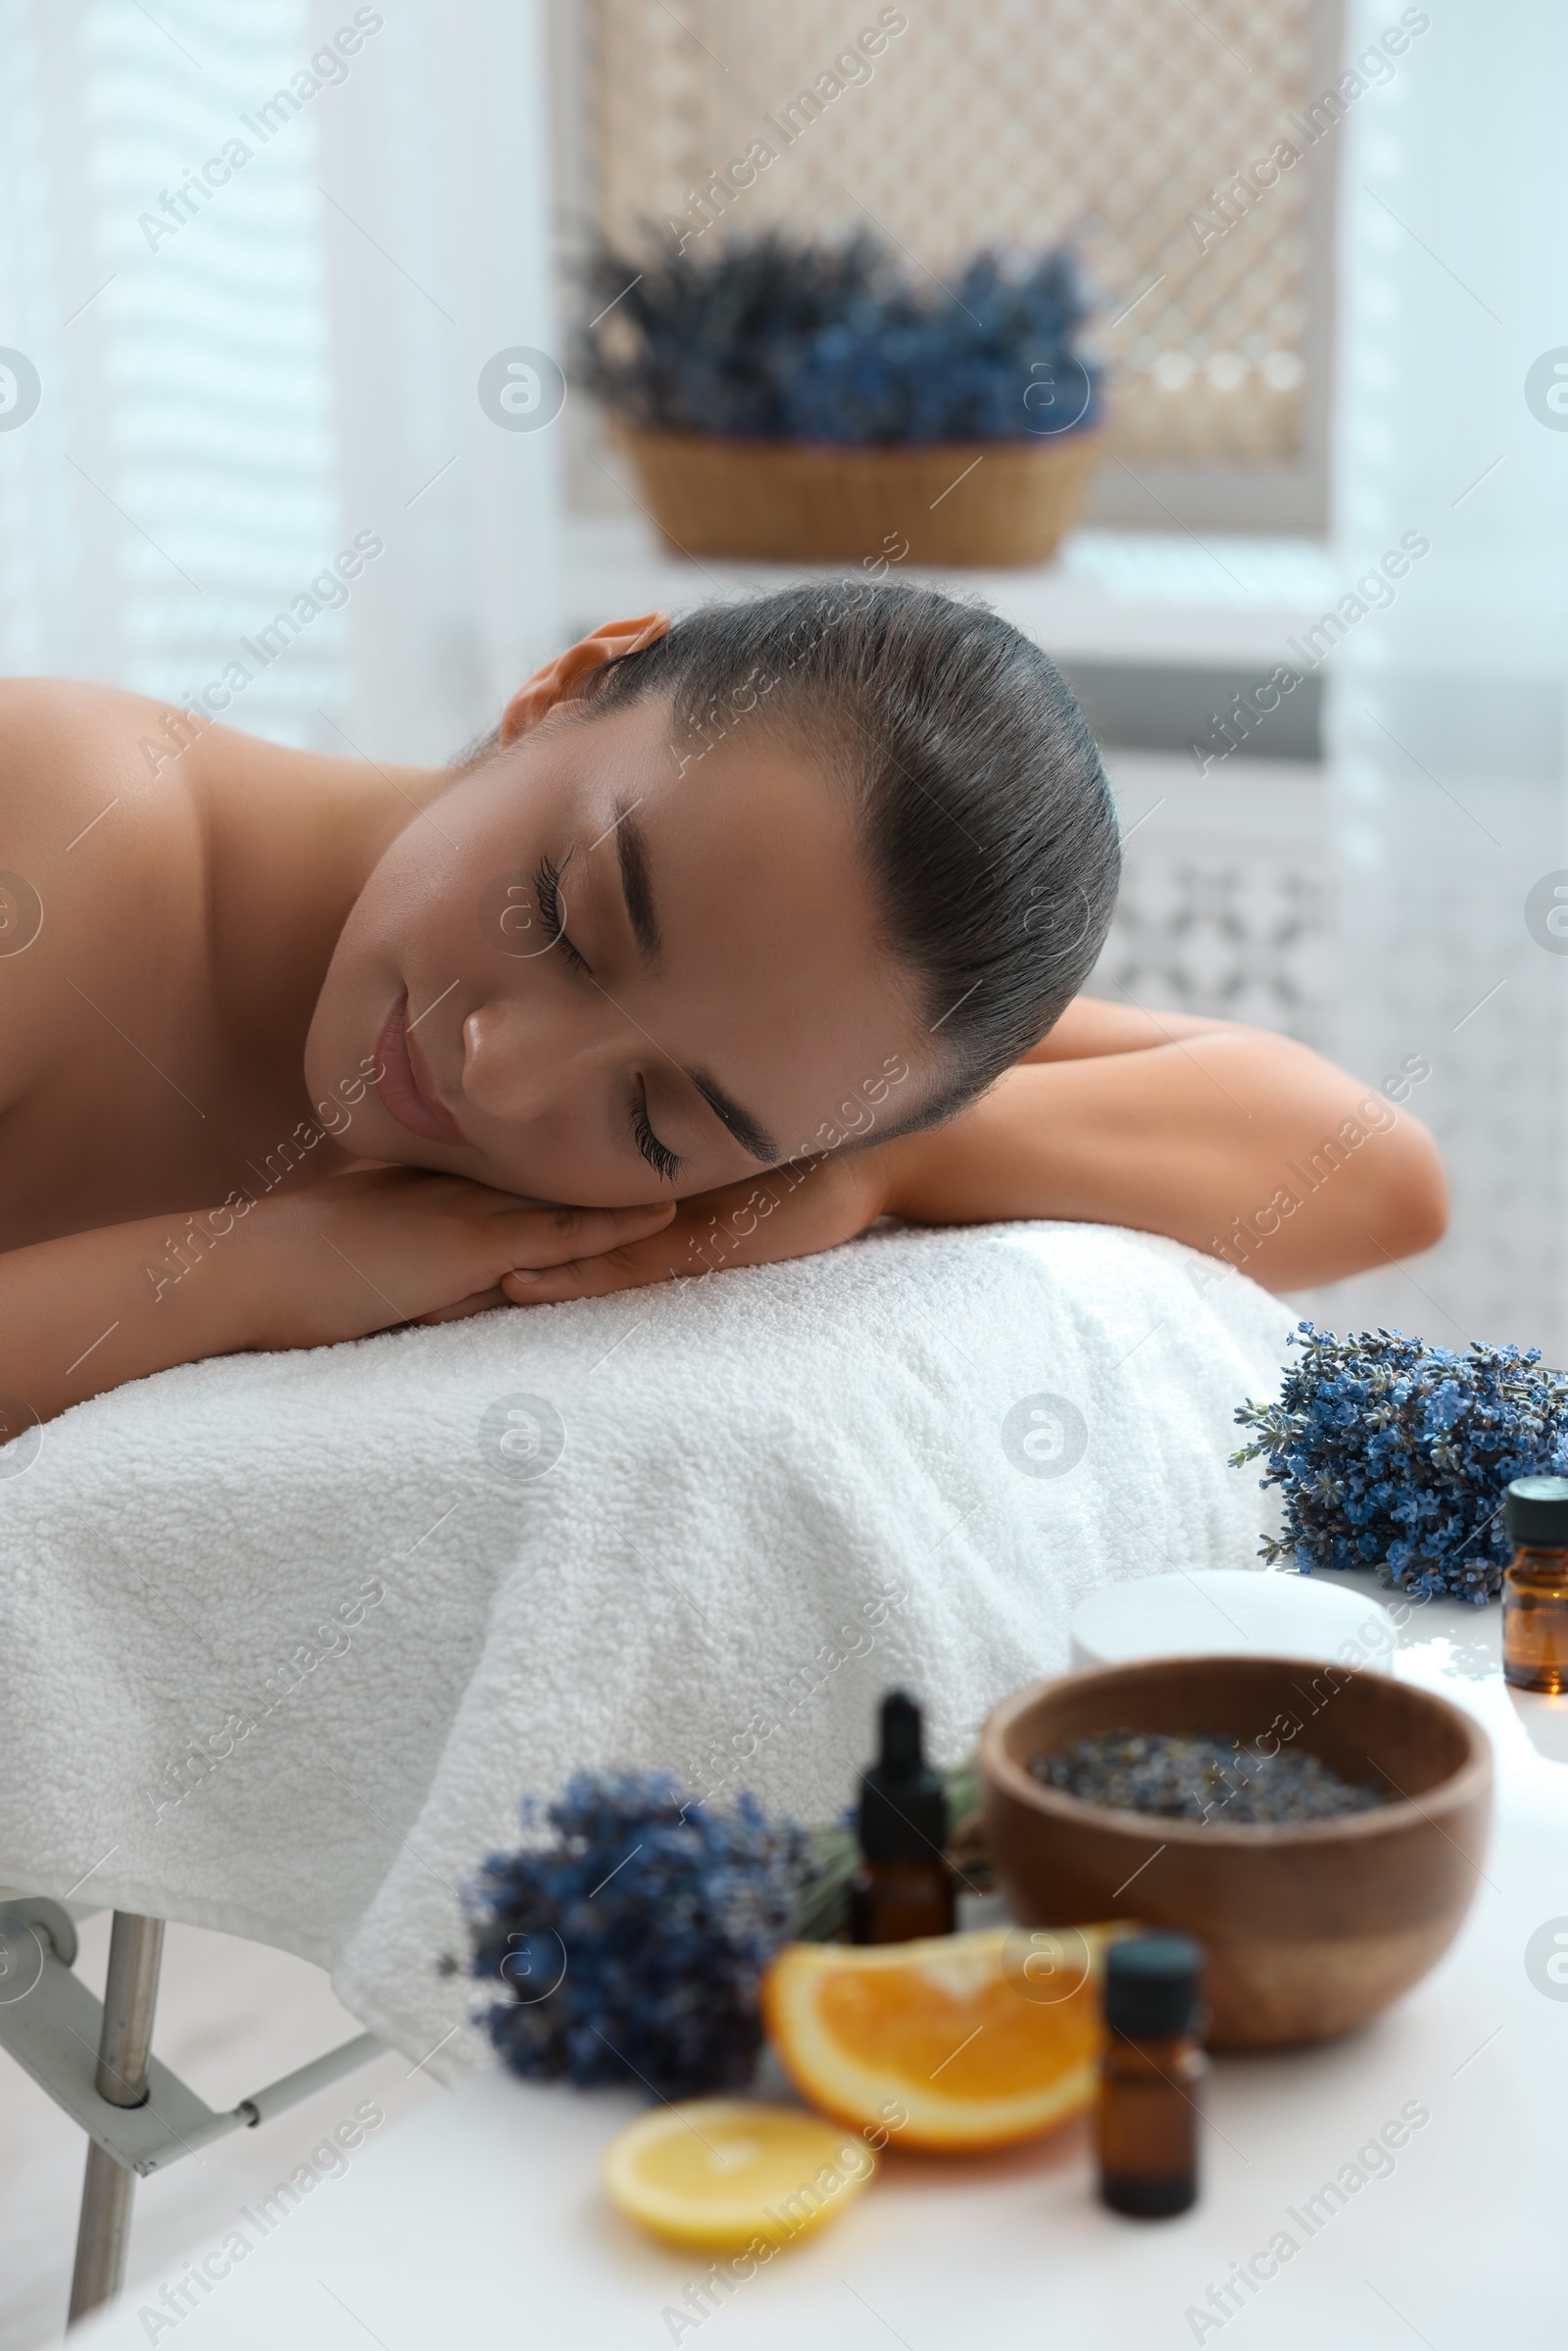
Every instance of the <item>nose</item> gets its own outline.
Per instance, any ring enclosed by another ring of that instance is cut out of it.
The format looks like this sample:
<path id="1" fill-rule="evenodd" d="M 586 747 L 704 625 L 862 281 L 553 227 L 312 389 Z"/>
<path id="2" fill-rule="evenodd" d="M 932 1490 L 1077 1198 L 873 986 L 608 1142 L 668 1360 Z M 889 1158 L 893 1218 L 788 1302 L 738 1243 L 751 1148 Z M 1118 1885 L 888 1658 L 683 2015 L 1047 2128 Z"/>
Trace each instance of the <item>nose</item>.
<path id="1" fill-rule="evenodd" d="M 483 1114 L 516 1125 L 540 1120 L 580 1088 L 613 1049 L 613 1040 L 596 1034 L 579 1019 L 560 1013 L 543 1002 L 528 1004 L 491 1002 L 470 1012 L 464 1022 L 465 1056 L 463 1082 L 466 1099 Z"/>

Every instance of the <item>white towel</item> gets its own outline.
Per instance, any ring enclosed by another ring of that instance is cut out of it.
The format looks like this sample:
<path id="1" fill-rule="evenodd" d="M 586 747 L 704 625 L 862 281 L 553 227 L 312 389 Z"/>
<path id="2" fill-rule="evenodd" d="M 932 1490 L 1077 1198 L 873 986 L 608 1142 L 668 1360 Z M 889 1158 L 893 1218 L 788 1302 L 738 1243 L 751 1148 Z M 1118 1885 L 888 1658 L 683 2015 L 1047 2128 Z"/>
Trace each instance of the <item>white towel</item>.
<path id="1" fill-rule="evenodd" d="M 897 1679 L 924 1690 L 936 1757 L 957 1760 L 992 1702 L 1029 1678 L 1065 1666 L 1071 1609 L 1102 1584 L 1186 1566 L 1251 1565 L 1267 1511 L 1253 1473 L 1229 1469 L 1235 1404 L 1276 1389 L 1290 1315 L 1276 1299 L 1169 1242 L 1099 1227 L 1034 1224 L 869 1235 L 829 1254 L 570 1305 L 514 1310 L 321 1350 L 218 1359 L 170 1371 L 85 1404 L 0 1454 L 1 1883 L 179 1919 L 283 1946 L 335 1969 L 338 1992 L 367 2024 L 420 2059 L 465 2014 L 466 1987 L 435 1968 L 462 1940 L 458 1886 L 487 1851 L 515 1841 L 515 1804 L 586 1763 L 667 1766 L 719 1798 L 746 1787 L 812 1821 L 838 1815 L 866 1757 L 876 1694 Z M 475 2054 L 466 2030 L 432 2063 L 449 2078 Z"/>

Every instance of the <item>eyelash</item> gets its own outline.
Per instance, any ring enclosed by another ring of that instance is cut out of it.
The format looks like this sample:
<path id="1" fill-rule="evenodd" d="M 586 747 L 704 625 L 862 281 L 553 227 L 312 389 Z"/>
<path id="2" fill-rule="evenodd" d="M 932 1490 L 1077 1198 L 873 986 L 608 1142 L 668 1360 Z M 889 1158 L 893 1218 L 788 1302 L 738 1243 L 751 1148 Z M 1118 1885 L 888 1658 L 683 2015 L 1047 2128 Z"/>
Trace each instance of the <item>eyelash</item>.
<path id="1" fill-rule="evenodd" d="M 533 881 L 541 918 L 573 970 L 587 972 L 587 961 L 564 935 L 561 914 L 560 882 L 566 865 L 558 866 L 548 855 L 543 856 Z M 658 1139 L 649 1123 L 645 1094 L 640 1091 L 631 1110 L 631 1126 L 636 1147 L 663 1182 L 673 1182 L 686 1162 Z"/>
<path id="2" fill-rule="evenodd" d="M 654 1135 L 648 1119 L 645 1094 L 640 1091 L 631 1111 L 632 1131 L 637 1148 L 663 1182 L 673 1182 L 685 1163 L 681 1156 L 672 1151 Z"/>
<path id="3" fill-rule="evenodd" d="M 569 968 L 575 971 L 587 971 L 588 967 L 585 959 L 564 934 L 562 920 L 559 885 L 565 866 L 558 866 L 548 855 L 542 857 L 534 878 L 534 887 L 541 917 L 548 931 L 554 934 L 554 943 L 562 949 Z"/>

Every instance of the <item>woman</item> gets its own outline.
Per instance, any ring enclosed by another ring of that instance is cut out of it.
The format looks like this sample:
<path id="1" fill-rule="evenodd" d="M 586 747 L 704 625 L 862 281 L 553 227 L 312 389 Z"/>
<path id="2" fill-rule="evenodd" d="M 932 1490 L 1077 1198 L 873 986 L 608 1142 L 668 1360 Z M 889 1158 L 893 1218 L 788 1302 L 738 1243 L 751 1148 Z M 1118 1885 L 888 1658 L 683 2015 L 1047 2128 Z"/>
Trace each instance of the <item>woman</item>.
<path id="1" fill-rule="evenodd" d="M 1265 1033 L 1082 999 L 1111 913 L 1119 858 L 1112 808 L 1093 742 L 1053 664 L 1000 618 L 916 587 L 863 584 L 793 589 L 747 604 L 609 624 L 543 667 L 514 698 L 497 732 L 452 770 L 394 769 L 270 747 L 130 695 L 29 680 L 0 687 L 6 874 L 0 880 L 0 1379 L 7 1435 L 130 1378 L 214 1353 L 335 1343 L 397 1324 L 551 1300 L 831 1248 L 886 1213 L 933 1223 L 1052 1216 L 1124 1224 L 1228 1256 L 1278 1289 L 1324 1280 L 1431 1245 L 1446 1221 L 1443 1172 L 1426 1131 L 1298 1044 Z"/>

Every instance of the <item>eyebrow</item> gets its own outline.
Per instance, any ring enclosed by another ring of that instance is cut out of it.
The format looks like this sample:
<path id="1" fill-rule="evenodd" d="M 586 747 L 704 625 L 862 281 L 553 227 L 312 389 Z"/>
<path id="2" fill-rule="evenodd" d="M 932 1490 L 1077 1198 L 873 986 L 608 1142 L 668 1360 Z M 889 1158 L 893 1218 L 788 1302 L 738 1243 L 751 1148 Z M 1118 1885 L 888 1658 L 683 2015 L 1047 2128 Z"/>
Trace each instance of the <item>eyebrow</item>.
<path id="1" fill-rule="evenodd" d="M 765 1164 L 776 1164 L 781 1158 L 779 1148 L 771 1134 L 730 1098 L 709 1072 L 693 1069 L 686 1072 L 692 1083 L 733 1137 L 753 1157 Z"/>
<path id="2" fill-rule="evenodd" d="M 662 954 L 662 942 L 653 896 L 647 837 L 634 816 L 635 804 L 623 809 L 617 805 L 616 840 L 617 859 L 628 916 L 644 967 L 655 965 Z M 763 1164 L 776 1164 L 782 1155 L 774 1139 L 765 1128 L 729 1096 L 710 1072 L 693 1069 L 684 1073 L 731 1135 L 749 1154 Z"/>
<path id="3" fill-rule="evenodd" d="M 620 877 L 627 912 L 640 955 L 646 967 L 653 965 L 661 956 L 662 942 L 653 897 L 647 839 L 630 807 L 622 812 L 617 808 L 616 846 Z"/>

